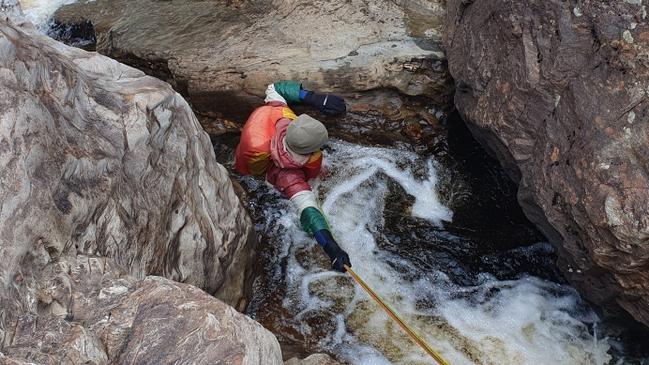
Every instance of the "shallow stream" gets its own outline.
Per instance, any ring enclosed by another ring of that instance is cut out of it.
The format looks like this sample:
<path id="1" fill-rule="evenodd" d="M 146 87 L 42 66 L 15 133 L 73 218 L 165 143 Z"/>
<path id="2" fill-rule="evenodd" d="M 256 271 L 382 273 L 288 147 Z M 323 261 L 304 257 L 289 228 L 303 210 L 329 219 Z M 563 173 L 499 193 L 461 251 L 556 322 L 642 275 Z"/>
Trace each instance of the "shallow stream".
<path id="1" fill-rule="evenodd" d="M 568 286 L 518 272 L 515 279 L 500 279 L 490 272 L 470 272 L 475 254 L 471 241 L 450 232 L 443 227 L 453 221 L 453 212 L 441 200 L 438 180 L 445 171 L 434 159 L 424 158 L 406 149 L 366 147 L 335 140 L 326 152 L 327 177 L 313 184 L 339 243 L 350 254 L 354 270 L 413 326 L 435 348 L 453 364 L 606 364 L 610 360 L 608 343 L 597 338 L 593 331 L 597 318 L 581 301 L 573 289 Z M 257 282 L 254 301 L 249 310 L 251 314 L 283 337 L 284 343 L 303 343 L 307 352 L 326 351 L 352 364 L 429 364 L 430 360 L 407 338 L 349 277 L 327 270 L 328 260 L 311 239 L 301 232 L 296 214 L 288 202 L 263 183 L 249 178 L 242 178 L 243 185 L 255 197 L 249 201 L 259 230 L 269 240 L 264 248 L 265 275 Z M 505 254 L 520 263 L 551 261 L 552 249 L 545 243 L 537 243 L 530 246 L 513 248 Z M 486 265 L 497 256 L 482 257 Z M 499 270 L 497 275 L 512 276 Z"/>

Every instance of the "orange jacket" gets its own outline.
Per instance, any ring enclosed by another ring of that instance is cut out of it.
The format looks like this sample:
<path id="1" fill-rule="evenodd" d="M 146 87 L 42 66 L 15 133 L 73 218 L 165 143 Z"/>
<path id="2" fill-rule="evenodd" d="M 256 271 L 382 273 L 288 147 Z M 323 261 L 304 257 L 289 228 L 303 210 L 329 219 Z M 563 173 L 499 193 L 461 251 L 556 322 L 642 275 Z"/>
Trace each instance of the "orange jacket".
<path id="1" fill-rule="evenodd" d="M 241 138 L 235 153 L 235 168 L 240 174 L 261 176 L 266 175 L 266 179 L 289 199 L 297 193 L 306 190 L 311 190 L 307 181 L 319 174 L 322 162 L 322 155 L 320 151 L 313 153 L 304 162 L 295 161 L 284 148 L 284 138 L 288 124 L 297 117 L 286 104 L 276 101 L 272 101 L 258 108 L 250 115 L 241 132 Z"/>

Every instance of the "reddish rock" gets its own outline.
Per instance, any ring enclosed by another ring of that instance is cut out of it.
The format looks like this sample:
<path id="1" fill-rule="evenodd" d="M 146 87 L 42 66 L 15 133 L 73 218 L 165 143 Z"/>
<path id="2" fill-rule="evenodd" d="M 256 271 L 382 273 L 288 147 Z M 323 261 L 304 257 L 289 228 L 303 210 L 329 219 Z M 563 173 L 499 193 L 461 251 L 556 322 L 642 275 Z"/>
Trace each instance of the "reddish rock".
<path id="1" fill-rule="evenodd" d="M 570 2 L 554 0 L 509 1 L 487 0 L 477 1 L 449 0 L 446 42 L 450 70 L 456 82 L 455 104 L 476 137 L 494 153 L 519 186 L 518 198 L 527 215 L 560 250 L 560 264 L 569 279 L 585 297 L 608 308 L 620 305 L 639 321 L 649 326 L 649 148 L 649 46 L 646 41 L 647 24 L 645 7 L 630 1 L 604 2 L 597 0 Z"/>

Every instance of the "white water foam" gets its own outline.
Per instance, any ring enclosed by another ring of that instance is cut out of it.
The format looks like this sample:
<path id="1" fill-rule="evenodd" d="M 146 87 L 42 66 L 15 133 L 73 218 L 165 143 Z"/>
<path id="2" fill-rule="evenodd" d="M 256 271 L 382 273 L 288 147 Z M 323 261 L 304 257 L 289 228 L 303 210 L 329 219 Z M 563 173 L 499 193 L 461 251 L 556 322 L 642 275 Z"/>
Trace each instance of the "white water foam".
<path id="1" fill-rule="evenodd" d="M 48 28 L 48 23 L 51 17 L 57 9 L 64 5 L 70 4 L 75 2 L 78 0 L 19 0 L 22 9 L 26 18 L 30 21 L 42 32 L 46 32 Z"/>
<path id="2" fill-rule="evenodd" d="M 325 159 L 329 175 L 326 180 L 315 181 L 314 188 L 324 200 L 322 205 L 339 243 L 350 255 L 354 270 L 413 326 L 418 332 L 452 364 L 542 365 L 547 364 L 606 364 L 610 360 L 608 343 L 596 339 L 588 332 L 588 324 L 598 321 L 596 316 L 583 308 L 575 291 L 569 287 L 531 277 L 508 281 L 500 281 L 486 274 L 481 274 L 478 286 L 468 287 L 457 286 L 441 271 L 421 272 L 414 263 L 378 248 L 377 241 L 385 224 L 383 216 L 390 179 L 415 198 L 410 214 L 437 225 L 452 218 L 452 212 L 439 201 L 435 186 L 437 173 L 433 161 L 424 161 L 413 153 L 396 149 L 362 147 L 335 141 Z M 316 244 L 300 230 L 297 216 L 287 201 L 278 198 L 275 206 L 266 212 L 268 230 L 279 236 L 281 258 L 287 261 L 286 273 L 287 293 L 282 305 L 295 316 L 293 326 L 307 338 L 319 336 L 317 344 L 321 350 L 341 354 L 343 360 L 357 365 L 396 364 L 430 364 L 431 360 L 403 334 L 348 276 L 323 269 L 326 264 Z M 315 316 L 332 321 L 335 328 L 323 332 L 326 325 L 310 326 L 307 319 Z"/>

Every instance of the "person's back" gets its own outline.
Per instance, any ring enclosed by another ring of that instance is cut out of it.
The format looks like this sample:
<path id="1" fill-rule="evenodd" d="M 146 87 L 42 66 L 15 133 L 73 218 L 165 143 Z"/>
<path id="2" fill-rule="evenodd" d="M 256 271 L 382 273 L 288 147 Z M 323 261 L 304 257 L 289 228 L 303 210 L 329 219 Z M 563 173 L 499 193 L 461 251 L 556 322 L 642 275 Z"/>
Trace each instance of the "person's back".
<path id="1" fill-rule="evenodd" d="M 236 149 L 235 158 L 235 169 L 242 175 L 252 175 L 261 176 L 265 174 L 270 162 L 270 150 L 271 140 L 275 133 L 276 129 L 276 124 L 281 118 L 296 119 L 294 114 L 284 103 L 275 102 L 276 105 L 272 105 L 272 103 L 259 107 L 250 115 L 241 132 L 240 142 Z"/>
<path id="2" fill-rule="evenodd" d="M 302 227 L 307 233 L 312 235 L 323 248 L 332 261 L 332 267 L 340 271 L 345 271 L 344 266 L 351 266 L 347 253 L 341 249 L 333 238 L 325 218 L 317 203 L 315 195 L 311 190 L 308 180 L 318 175 L 322 164 L 321 147 L 328 141 L 328 133 L 323 124 L 304 113 L 297 118 L 287 103 L 303 102 L 315 107 L 328 114 L 343 114 L 346 110 L 344 100 L 334 95 L 316 93 L 302 89 L 300 84 L 289 81 L 283 81 L 269 86 L 266 92 L 266 105 L 259 107 L 250 115 L 241 133 L 241 139 L 235 152 L 235 169 L 243 175 L 263 176 L 297 207 Z"/>

